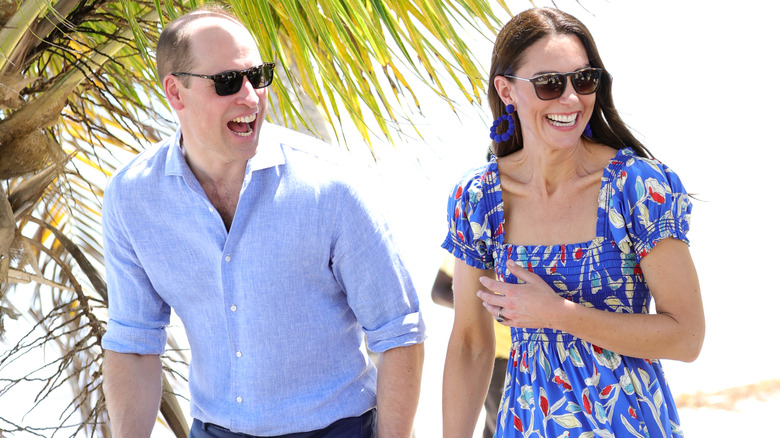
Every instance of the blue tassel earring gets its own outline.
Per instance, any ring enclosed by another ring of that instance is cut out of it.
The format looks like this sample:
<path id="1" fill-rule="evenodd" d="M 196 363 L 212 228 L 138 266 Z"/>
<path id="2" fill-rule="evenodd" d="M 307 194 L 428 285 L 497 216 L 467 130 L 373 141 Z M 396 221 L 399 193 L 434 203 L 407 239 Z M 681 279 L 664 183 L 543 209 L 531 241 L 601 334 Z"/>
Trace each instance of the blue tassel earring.
<path id="1" fill-rule="evenodd" d="M 515 123 L 512 114 L 515 110 L 515 107 L 511 104 L 506 106 L 506 113 L 494 121 L 490 130 L 490 137 L 493 141 L 497 143 L 501 143 L 507 141 L 514 134 L 515 130 Z M 497 129 L 499 125 L 504 119 L 508 122 L 508 126 L 507 131 L 502 134 L 497 133 Z"/>
<path id="2" fill-rule="evenodd" d="M 585 128 L 583 134 L 586 138 L 593 138 L 593 133 L 589 123 L 587 123 Z"/>

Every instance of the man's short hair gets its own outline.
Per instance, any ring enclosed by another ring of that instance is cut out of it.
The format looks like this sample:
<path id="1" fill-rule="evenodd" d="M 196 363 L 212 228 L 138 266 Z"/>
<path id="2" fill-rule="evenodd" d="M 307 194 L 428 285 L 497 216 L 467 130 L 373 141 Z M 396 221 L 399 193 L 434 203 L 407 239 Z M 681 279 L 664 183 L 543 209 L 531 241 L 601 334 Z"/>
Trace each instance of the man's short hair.
<path id="1" fill-rule="evenodd" d="M 156 50 L 157 75 L 161 82 L 166 75 L 175 72 L 188 72 L 195 66 L 190 53 L 191 24 L 198 19 L 209 17 L 224 18 L 235 22 L 243 27 L 239 19 L 220 5 L 210 4 L 191 11 L 169 23 L 160 34 Z M 189 87 L 189 77 L 185 76 L 180 79 L 185 87 Z"/>

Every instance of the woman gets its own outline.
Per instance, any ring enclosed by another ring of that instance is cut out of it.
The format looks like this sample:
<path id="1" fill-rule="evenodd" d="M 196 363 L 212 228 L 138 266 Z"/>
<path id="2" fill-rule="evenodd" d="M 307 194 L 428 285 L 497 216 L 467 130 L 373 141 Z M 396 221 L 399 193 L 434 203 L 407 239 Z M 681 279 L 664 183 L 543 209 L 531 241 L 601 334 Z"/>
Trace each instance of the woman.
<path id="1" fill-rule="evenodd" d="M 513 343 L 498 421 L 497 437 L 544 436 L 599 436 L 682 437 L 676 408 L 658 359 L 667 358 L 692 362 L 699 354 L 704 336 L 704 316 L 696 271 L 687 246 L 690 200 L 677 175 L 653 158 L 621 121 L 612 103 L 611 83 L 589 31 L 575 18 L 556 9 L 531 9 L 513 18 L 499 33 L 494 49 L 488 98 L 497 121 L 490 133 L 496 158 L 465 177 L 456 187 L 449 202 L 449 234 L 443 246 L 458 258 L 454 269 L 455 319 L 446 359 L 443 396 L 445 437 L 471 437 L 490 378 L 494 341 L 491 317 L 512 328 Z M 649 314 L 651 294 L 657 311 Z"/>

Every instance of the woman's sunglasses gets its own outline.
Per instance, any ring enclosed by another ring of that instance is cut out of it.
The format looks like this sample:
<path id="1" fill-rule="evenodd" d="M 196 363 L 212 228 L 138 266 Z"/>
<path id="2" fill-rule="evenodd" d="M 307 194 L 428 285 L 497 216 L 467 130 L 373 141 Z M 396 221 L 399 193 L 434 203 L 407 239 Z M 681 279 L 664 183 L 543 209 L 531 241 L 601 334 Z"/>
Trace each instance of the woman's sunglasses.
<path id="1" fill-rule="evenodd" d="M 233 71 L 212 75 L 205 75 L 182 72 L 171 73 L 175 76 L 193 76 L 212 80 L 214 83 L 216 94 L 220 96 L 227 96 L 235 94 L 240 90 L 243 83 L 243 77 L 246 76 L 252 86 L 256 89 L 267 87 L 272 83 L 275 63 L 269 62 L 241 71 Z"/>
<path id="2" fill-rule="evenodd" d="M 551 73 L 543 74 L 529 78 L 525 78 L 508 75 L 503 75 L 505 77 L 527 81 L 533 83 L 537 97 L 542 100 L 551 100 L 556 99 L 563 95 L 566 87 L 567 77 L 570 77 L 574 89 L 578 94 L 587 95 L 596 92 L 599 86 L 603 69 L 588 67 L 573 72 L 563 73 Z"/>

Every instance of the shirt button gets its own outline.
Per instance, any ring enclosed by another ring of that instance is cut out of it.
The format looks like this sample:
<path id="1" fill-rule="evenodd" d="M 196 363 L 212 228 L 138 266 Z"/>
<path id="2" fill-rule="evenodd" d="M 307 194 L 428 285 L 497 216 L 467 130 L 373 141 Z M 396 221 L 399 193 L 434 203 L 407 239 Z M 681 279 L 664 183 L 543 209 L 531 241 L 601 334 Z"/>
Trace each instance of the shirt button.
<path id="1" fill-rule="evenodd" d="M 228 254 L 225 258 L 226 263 L 227 262 L 230 262 L 231 260 L 231 258 Z"/>
<path id="2" fill-rule="evenodd" d="M 214 212 L 214 208 L 213 207 L 209 207 L 209 212 L 213 213 Z"/>
<path id="3" fill-rule="evenodd" d="M 236 357 L 239 357 L 239 359 L 242 355 L 241 351 L 237 351 L 236 353 Z"/>
<path id="4" fill-rule="evenodd" d="M 236 402 L 238 403 L 242 403 L 243 400 L 241 396 L 239 396 L 236 398 Z"/>
<path id="5" fill-rule="evenodd" d="M 231 305 L 230 309 L 232 312 L 236 312 L 237 310 L 237 306 L 235 305 Z"/>

